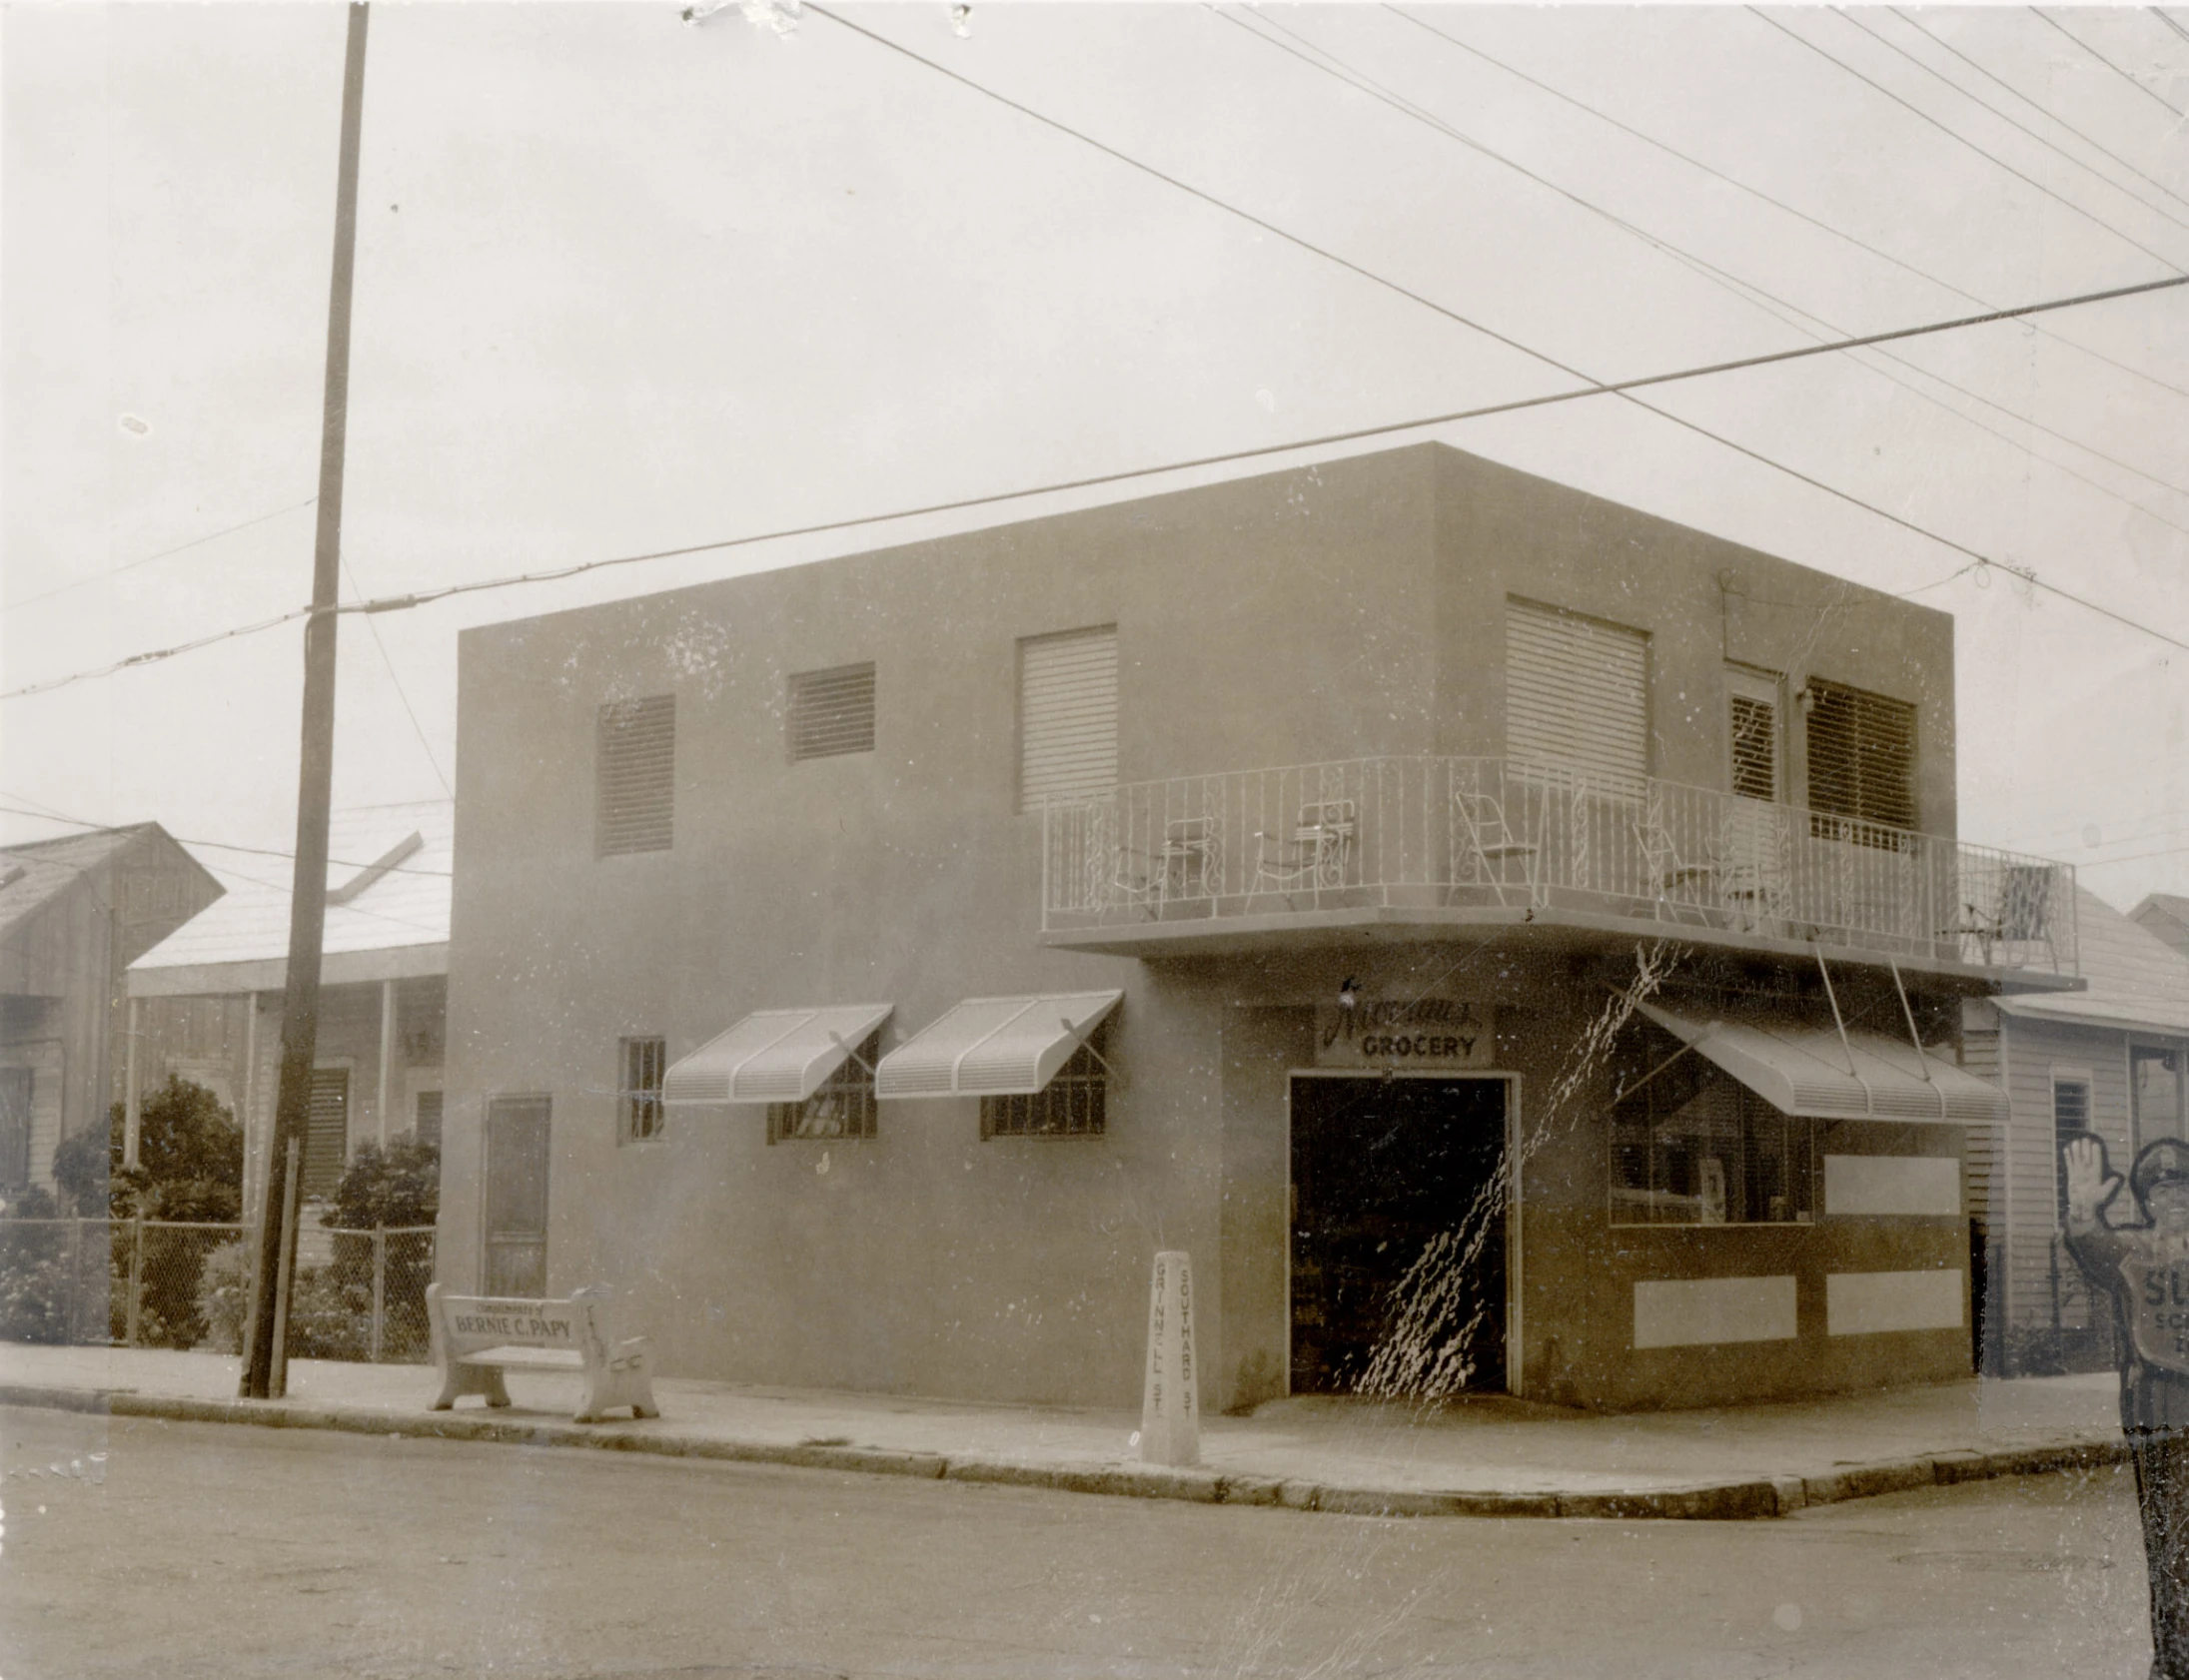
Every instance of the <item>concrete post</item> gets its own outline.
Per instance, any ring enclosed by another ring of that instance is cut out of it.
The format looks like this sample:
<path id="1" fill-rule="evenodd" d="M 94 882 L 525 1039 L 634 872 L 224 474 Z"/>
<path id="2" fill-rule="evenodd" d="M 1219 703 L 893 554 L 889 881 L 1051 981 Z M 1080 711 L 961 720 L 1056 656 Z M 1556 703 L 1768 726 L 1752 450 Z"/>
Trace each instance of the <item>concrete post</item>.
<path id="1" fill-rule="evenodd" d="M 1139 1448 L 1143 1462 L 1173 1466 L 1189 1466 L 1199 1463 L 1198 1405 L 1190 1260 L 1186 1252 L 1160 1252 L 1155 1258 L 1151 1294 L 1144 1403 Z"/>

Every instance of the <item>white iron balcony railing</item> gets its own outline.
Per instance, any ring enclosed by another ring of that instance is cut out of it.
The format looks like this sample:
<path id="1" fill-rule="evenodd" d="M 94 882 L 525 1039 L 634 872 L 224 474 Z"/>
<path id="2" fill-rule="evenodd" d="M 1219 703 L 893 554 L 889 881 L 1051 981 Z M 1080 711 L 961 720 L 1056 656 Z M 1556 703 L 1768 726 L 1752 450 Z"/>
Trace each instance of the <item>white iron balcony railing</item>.
<path id="1" fill-rule="evenodd" d="M 1052 935 L 1163 922 L 1278 918 L 1320 912 L 1521 908 L 1644 920 L 1732 937 L 1753 936 L 1852 948 L 1896 958 L 2073 975 L 2077 956 L 2072 866 L 1797 807 L 1647 778 L 1619 777 L 1504 759 L 1382 757 L 1125 784 L 1103 799 L 1050 805 L 1044 813 L 1043 932 Z"/>

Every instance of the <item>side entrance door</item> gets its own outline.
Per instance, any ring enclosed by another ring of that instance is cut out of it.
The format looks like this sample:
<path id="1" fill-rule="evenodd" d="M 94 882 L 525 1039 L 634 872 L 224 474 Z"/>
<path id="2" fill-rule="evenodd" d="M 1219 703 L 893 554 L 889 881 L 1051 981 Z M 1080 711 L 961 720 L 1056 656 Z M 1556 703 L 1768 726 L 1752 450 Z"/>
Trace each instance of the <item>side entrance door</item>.
<path id="1" fill-rule="evenodd" d="M 1503 1199 L 1491 1193 L 1506 1168 L 1506 1083 L 1499 1079 L 1297 1078 L 1292 1081 L 1292 1392 L 1357 1392 L 1379 1350 L 1391 1347 L 1401 1368 L 1455 1352 L 1466 1369 L 1465 1388 L 1501 1392 L 1506 1386 L 1507 1231 Z M 1425 1270 L 1409 1278 L 1427 1254 Z"/>
<path id="2" fill-rule="evenodd" d="M 544 1097 L 495 1099 L 489 1106 L 486 1132 L 485 1292 L 500 1296 L 544 1296 L 547 1291 L 546 1250 L 549 1159 L 549 1101 Z"/>

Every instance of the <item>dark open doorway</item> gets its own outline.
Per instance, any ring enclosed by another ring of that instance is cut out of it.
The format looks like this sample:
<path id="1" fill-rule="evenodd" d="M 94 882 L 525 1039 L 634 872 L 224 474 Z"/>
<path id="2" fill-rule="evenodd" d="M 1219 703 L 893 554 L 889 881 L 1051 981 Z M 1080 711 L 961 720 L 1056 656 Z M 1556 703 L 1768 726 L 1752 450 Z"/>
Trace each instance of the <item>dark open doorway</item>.
<path id="1" fill-rule="evenodd" d="M 1505 1170 L 1507 1085 L 1500 1079 L 1368 1078 L 1294 1078 L 1291 1088 L 1291 1141 L 1294 1200 L 1291 1260 L 1292 1392 L 1353 1392 L 1392 1325 L 1393 1291 L 1432 1239 L 1462 1229 L 1481 1192 Z M 1473 1367 L 1468 1388 L 1502 1392 L 1506 1384 L 1506 1231 L 1501 1208 L 1464 1282 L 1476 1323 L 1466 1350 Z"/>

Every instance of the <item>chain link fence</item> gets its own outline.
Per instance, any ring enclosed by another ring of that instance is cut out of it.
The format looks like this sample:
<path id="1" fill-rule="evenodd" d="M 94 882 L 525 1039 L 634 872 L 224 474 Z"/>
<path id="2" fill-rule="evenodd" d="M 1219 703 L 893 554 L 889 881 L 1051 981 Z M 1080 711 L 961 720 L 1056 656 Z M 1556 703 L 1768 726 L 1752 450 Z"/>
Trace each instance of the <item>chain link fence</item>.
<path id="1" fill-rule="evenodd" d="M 65 1344 L 103 1344 L 239 1352 L 248 1313 L 254 1247 L 252 1228 L 234 1224 L 185 1224 L 142 1220 L 0 1219 L 0 1340 Z M 435 1229 L 426 1227 L 364 1231 L 325 1229 L 302 1232 L 286 1341 L 290 1357 L 421 1363 L 430 1355 L 425 1291 L 433 1276 Z"/>

